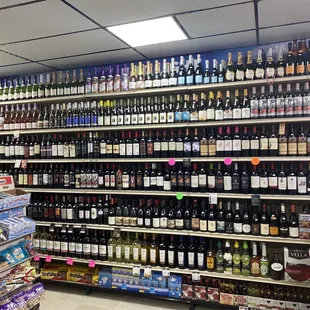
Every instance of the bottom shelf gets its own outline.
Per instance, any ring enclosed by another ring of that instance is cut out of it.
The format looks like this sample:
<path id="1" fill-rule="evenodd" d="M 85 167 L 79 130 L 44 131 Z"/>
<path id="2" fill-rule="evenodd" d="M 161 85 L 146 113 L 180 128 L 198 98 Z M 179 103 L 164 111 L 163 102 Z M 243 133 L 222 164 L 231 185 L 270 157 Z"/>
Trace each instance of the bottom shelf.
<path id="1" fill-rule="evenodd" d="M 240 308 L 237 306 L 226 305 L 218 303 L 204 301 L 202 300 L 190 300 L 178 298 L 165 297 L 152 294 L 124 290 L 120 288 L 114 287 L 110 288 L 106 288 L 95 285 L 87 284 L 83 283 L 66 281 L 52 280 L 41 279 L 40 282 L 45 284 L 50 283 L 55 283 L 63 285 L 74 285 L 86 288 L 85 289 L 85 292 L 88 296 L 93 291 L 100 291 L 112 293 L 138 297 L 150 299 L 160 300 L 188 304 L 190 309 L 194 309 L 195 306 L 200 305 L 198 306 L 210 307 L 220 309 L 228 309 L 235 310 Z"/>

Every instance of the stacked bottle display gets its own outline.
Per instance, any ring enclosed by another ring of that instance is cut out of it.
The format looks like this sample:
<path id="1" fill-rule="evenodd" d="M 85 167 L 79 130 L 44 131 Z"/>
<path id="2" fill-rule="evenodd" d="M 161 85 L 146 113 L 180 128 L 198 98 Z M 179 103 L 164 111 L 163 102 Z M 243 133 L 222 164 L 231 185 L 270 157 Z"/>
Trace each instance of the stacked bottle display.
<path id="1" fill-rule="evenodd" d="M 219 200 L 218 205 L 211 204 L 207 205 L 205 199 L 195 200 L 186 199 L 182 200 L 170 199 L 121 199 L 113 198 L 109 199 L 108 194 L 104 198 L 100 195 L 95 196 L 51 195 L 37 195 L 27 209 L 28 216 L 36 220 L 46 222 L 54 222 L 108 225 L 112 226 L 169 229 L 222 233 L 231 234 L 256 235 L 288 238 L 299 238 L 299 219 L 295 204 L 290 206 L 290 215 L 283 202 L 281 206 L 275 205 L 250 206 L 247 202 L 243 203 Z M 308 213 L 308 209 L 304 206 L 303 213 Z"/>
<path id="2" fill-rule="evenodd" d="M 55 228 L 55 232 L 50 232 L 43 228 L 41 232 L 37 232 L 34 237 L 34 244 L 39 252 L 46 254 L 67 257 L 72 257 L 97 260 L 129 263 L 174 268 L 187 268 L 193 270 L 197 269 L 220 273 L 267 278 L 270 277 L 275 280 L 280 280 L 284 278 L 283 267 L 281 271 L 270 268 L 274 263 L 283 264 L 283 260 L 279 252 L 274 252 L 271 258 L 268 257 L 266 243 L 259 244 L 253 241 L 251 248 L 247 241 L 240 242 L 236 240 L 232 241 L 227 240 L 224 242 L 211 239 L 190 237 L 149 234 L 129 233 L 108 233 L 108 232 L 84 229 L 78 230 L 62 228 Z"/>
<path id="3" fill-rule="evenodd" d="M 45 81 L 42 73 L 37 84 L 37 76 L 25 78 L 4 79 L 0 86 L 0 100 L 5 101 L 9 100 L 44 98 L 69 95 L 106 93 L 142 89 L 157 88 L 162 87 L 207 84 L 259 79 L 272 79 L 276 77 L 286 77 L 306 75 L 310 70 L 310 39 L 308 43 L 308 50 L 305 40 L 300 40 L 297 47 L 297 41 L 288 44 L 288 54 L 284 61 L 282 49 L 278 50 L 277 61 L 274 61 L 273 49 L 269 47 L 266 58 L 262 49 L 258 49 L 256 60 L 253 59 L 251 50 L 247 52 L 246 65 L 244 61 L 242 52 L 238 52 L 237 60 L 234 64 L 232 53 L 228 53 L 227 61 L 221 60 L 219 66 L 217 58 L 212 60 L 212 70 L 209 69 L 209 60 L 205 59 L 205 66 L 203 66 L 201 54 L 197 54 L 196 67 L 193 55 L 189 55 L 187 64 L 184 57 L 180 56 L 179 67 L 173 57 L 170 62 L 165 59 L 161 63 L 155 59 L 154 64 L 149 61 L 145 64 L 139 61 L 138 66 L 131 62 L 130 71 L 126 64 L 121 69 L 119 65 L 113 67 L 103 68 L 94 67 L 92 73 L 89 69 L 85 79 L 81 68 L 78 80 L 76 70 L 72 70 L 72 74 L 70 78 L 70 72 L 66 71 L 64 80 L 62 71 L 52 73 L 48 73 Z"/>
<path id="4" fill-rule="evenodd" d="M 1 173 L 12 175 L 17 187 L 36 188 L 92 189 L 127 190 L 197 192 L 206 193 L 210 192 L 225 193 L 299 195 L 305 195 L 310 194 L 309 186 L 310 180 L 307 164 L 282 163 L 275 168 L 275 163 L 262 163 L 257 166 L 247 163 L 240 164 L 235 163 L 229 167 L 221 163 L 215 164 L 194 163 L 189 167 L 184 167 L 182 163 L 171 167 L 167 164 L 147 164 L 142 165 L 132 164 L 91 164 L 28 164 L 28 168 L 13 168 L 0 171 Z"/>
<path id="5" fill-rule="evenodd" d="M 276 125 L 264 126 L 260 129 L 255 126 L 220 126 L 217 130 L 213 127 L 200 129 L 196 128 L 183 130 L 167 130 L 129 131 L 103 133 L 94 132 L 79 134 L 60 134 L 20 137 L 16 139 L 12 136 L 0 136 L 0 159 L 45 159 L 88 158 L 144 158 L 191 157 L 212 157 L 269 156 L 308 156 L 310 152 L 310 130 L 307 135 L 303 123 L 299 125 L 291 124 L 287 130 L 281 124 L 278 129 Z"/>
<path id="6" fill-rule="evenodd" d="M 0 108 L 0 130 L 18 130 L 48 128 L 63 128 L 86 127 L 155 124 L 186 122 L 211 121 L 266 118 L 297 116 L 310 115 L 310 101 L 309 82 L 305 82 L 303 91 L 301 90 L 300 83 L 296 83 L 293 91 L 291 84 L 287 84 L 285 94 L 281 83 L 275 91 L 273 85 L 269 85 L 269 94 L 267 94 L 265 86 L 261 87 L 259 95 L 254 86 L 250 97 L 247 88 L 242 93 L 238 90 L 234 90 L 234 96 L 228 89 L 224 95 L 220 90 L 215 93 L 211 90 L 207 96 L 203 92 L 199 95 L 193 94 L 131 98 L 109 101 L 78 102 L 46 105 L 28 104 L 6 106 Z"/>

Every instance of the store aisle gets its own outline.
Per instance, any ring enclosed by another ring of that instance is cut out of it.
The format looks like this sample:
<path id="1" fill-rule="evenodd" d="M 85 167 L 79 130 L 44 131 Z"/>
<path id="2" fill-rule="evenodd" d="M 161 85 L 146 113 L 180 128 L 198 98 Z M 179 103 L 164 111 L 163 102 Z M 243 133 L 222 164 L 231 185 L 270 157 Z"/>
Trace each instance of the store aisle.
<path id="1" fill-rule="evenodd" d="M 63 285 L 58 286 L 57 284 L 45 284 L 46 292 L 46 299 L 41 302 L 40 310 L 116 310 L 188 310 L 188 305 L 174 302 L 156 300 L 143 298 L 133 297 L 112 293 L 109 293 L 97 291 L 92 292 L 91 295 L 87 296 L 82 288 L 76 287 L 67 287 Z M 208 309 L 212 310 L 214 308 L 204 307 L 196 307 L 196 310 Z"/>

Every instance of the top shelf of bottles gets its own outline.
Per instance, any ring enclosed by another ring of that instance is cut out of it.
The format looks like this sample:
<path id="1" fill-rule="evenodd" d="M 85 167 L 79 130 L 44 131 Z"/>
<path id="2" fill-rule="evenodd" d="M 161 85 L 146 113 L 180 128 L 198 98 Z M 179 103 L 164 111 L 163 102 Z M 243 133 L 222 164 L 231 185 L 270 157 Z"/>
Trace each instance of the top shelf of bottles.
<path id="1" fill-rule="evenodd" d="M 208 84 L 204 84 L 184 86 L 159 87 L 157 88 L 147 88 L 133 90 L 101 93 L 88 93 L 77 95 L 45 97 L 32 99 L 34 98 L 0 101 L 0 105 L 30 103 L 40 104 L 58 102 L 92 101 L 103 99 L 113 99 L 137 96 L 148 96 L 164 94 L 172 94 L 190 92 L 204 92 L 210 90 L 241 88 L 273 84 L 281 84 L 310 81 L 310 77 L 307 75 L 302 76 L 297 76 L 277 78 L 270 80 L 263 79 L 255 80 L 249 80 Z"/>

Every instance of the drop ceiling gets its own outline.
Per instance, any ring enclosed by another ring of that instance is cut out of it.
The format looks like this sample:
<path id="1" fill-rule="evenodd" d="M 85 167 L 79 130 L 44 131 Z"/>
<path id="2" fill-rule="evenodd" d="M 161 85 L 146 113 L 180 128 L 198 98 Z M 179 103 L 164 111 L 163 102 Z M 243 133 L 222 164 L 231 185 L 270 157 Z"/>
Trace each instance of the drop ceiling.
<path id="1" fill-rule="evenodd" d="M 0 0 L 0 28 L 4 30 L 0 34 L 0 76 L 5 76 L 50 71 L 52 70 L 129 61 L 199 52 L 268 43 L 303 38 L 309 34 L 310 18 L 308 11 L 310 0 L 197 0 L 193 1 L 183 0 L 41 0 L 34 1 L 21 0 Z M 189 37 L 188 40 L 132 48 L 107 31 L 105 27 L 126 23 L 150 19 L 169 15 L 173 16 Z"/>

